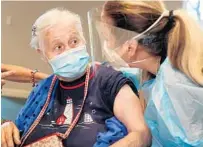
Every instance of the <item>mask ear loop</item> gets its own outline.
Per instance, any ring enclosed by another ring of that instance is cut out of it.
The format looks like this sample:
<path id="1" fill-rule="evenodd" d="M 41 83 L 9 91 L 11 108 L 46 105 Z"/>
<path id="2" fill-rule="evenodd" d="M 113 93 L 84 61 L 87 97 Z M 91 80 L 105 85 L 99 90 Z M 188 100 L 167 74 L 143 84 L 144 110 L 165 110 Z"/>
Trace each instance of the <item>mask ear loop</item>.
<path id="1" fill-rule="evenodd" d="M 129 65 L 130 63 L 133 64 L 140 63 L 145 61 L 151 58 L 152 57 L 149 57 L 141 60 L 130 62 Z"/>

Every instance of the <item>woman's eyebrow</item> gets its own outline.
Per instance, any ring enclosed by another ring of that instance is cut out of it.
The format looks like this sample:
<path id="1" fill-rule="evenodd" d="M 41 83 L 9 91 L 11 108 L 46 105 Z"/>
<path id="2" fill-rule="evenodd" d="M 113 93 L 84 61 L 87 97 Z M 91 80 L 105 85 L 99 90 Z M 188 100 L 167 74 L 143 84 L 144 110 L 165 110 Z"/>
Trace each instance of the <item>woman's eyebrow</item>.
<path id="1" fill-rule="evenodd" d="M 74 31 L 70 32 L 70 35 L 79 35 L 79 32 L 77 31 Z"/>
<path id="2" fill-rule="evenodd" d="M 74 30 L 68 30 L 70 31 L 66 31 L 60 34 L 56 34 L 53 36 L 52 36 L 50 41 L 52 44 L 58 42 L 56 41 L 60 41 L 65 38 L 69 38 L 75 36 L 80 36 L 80 33 L 78 31 Z"/>

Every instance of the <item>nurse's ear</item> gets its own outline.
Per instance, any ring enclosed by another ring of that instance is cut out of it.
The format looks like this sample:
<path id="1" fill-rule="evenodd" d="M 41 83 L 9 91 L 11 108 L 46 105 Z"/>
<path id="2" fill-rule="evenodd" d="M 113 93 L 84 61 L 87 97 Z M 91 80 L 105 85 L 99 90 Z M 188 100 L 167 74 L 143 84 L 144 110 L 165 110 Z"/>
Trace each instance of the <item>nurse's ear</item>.
<path id="1" fill-rule="evenodd" d="M 122 58 L 123 59 L 127 62 L 135 61 L 134 60 L 134 58 L 137 50 L 138 44 L 136 40 L 130 40 L 128 41 L 127 41 L 122 45 L 121 50 L 120 48 L 117 52 Z"/>
<path id="2" fill-rule="evenodd" d="M 138 42 L 135 40 L 131 40 L 127 42 L 128 44 L 128 55 L 130 58 L 130 59 L 134 58 L 134 57 L 136 54 L 138 47 Z"/>
<path id="3" fill-rule="evenodd" d="M 46 59 L 45 55 L 42 50 L 38 48 L 39 49 L 36 49 L 37 52 L 40 56 L 41 60 L 43 60 L 46 64 L 48 62 L 47 57 Z"/>

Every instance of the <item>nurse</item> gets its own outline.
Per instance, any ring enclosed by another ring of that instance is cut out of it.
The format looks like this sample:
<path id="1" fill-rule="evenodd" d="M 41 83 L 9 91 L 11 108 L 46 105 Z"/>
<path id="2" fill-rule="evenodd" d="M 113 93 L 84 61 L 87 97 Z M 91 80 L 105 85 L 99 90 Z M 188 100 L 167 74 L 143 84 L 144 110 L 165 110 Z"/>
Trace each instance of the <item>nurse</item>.
<path id="1" fill-rule="evenodd" d="M 94 9 L 88 12 L 89 19 L 90 37 L 95 60 L 107 62 L 118 70 L 122 70 L 128 75 L 134 73 L 137 87 L 140 88 L 140 98 L 144 97 L 147 104 L 145 111 L 145 118 L 153 136 L 153 146 L 175 147 L 180 146 L 194 146 L 199 147 L 203 146 L 203 61 L 203 38 L 202 40 L 203 33 L 198 24 L 182 10 L 168 11 L 165 7 L 163 2 L 159 1 L 110 1 L 105 3 L 103 7 Z M 99 36 L 99 41 L 94 37 L 97 35 Z M 98 46 L 96 51 L 94 46 Z M 100 49 L 98 42 L 101 44 Z"/>

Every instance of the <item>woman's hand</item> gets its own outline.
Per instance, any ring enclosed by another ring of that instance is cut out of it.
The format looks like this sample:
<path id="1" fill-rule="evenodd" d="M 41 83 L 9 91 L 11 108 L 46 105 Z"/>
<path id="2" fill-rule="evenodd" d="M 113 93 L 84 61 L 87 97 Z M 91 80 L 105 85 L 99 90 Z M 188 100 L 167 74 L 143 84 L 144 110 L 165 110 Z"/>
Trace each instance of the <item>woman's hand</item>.
<path id="1" fill-rule="evenodd" d="M 14 147 L 14 143 L 15 144 L 19 145 L 21 143 L 20 140 L 20 136 L 19 131 L 15 124 L 12 122 L 4 122 L 6 123 L 2 124 L 1 129 L 1 146 L 4 147 Z"/>

